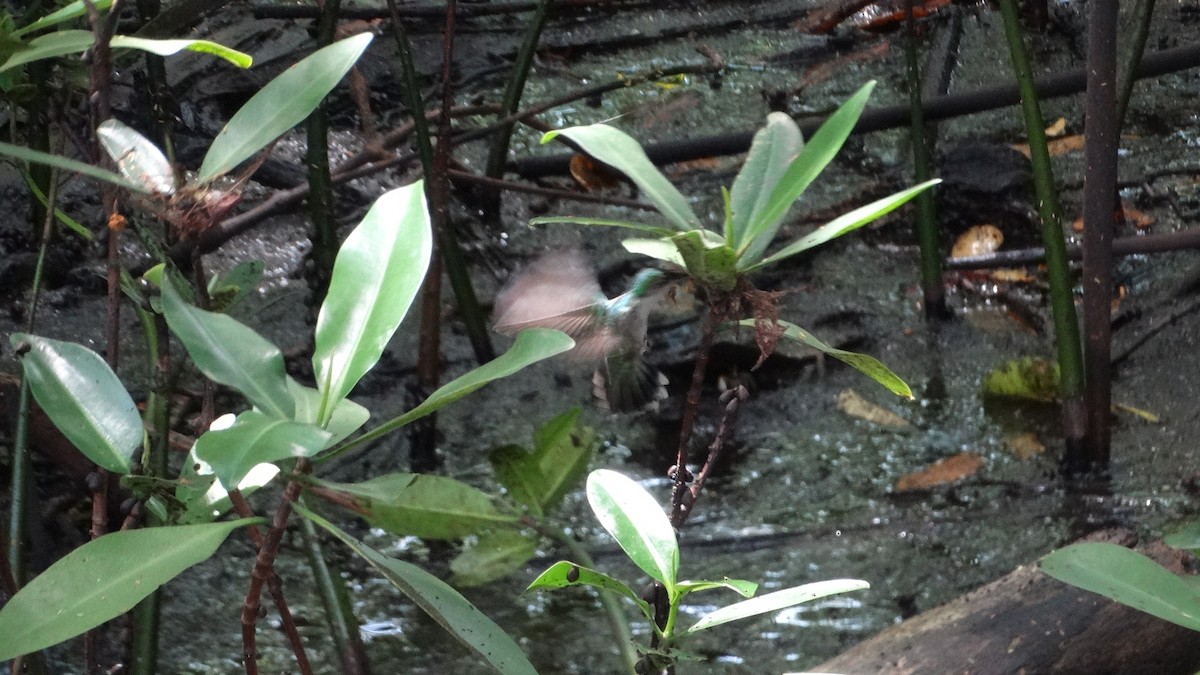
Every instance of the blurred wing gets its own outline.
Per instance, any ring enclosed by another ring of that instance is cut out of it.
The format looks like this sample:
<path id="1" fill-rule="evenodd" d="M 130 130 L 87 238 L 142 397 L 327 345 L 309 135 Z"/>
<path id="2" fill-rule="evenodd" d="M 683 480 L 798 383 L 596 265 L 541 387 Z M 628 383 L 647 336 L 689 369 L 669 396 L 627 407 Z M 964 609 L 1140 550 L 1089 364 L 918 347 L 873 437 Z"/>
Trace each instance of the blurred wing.
<path id="1" fill-rule="evenodd" d="M 543 327 L 561 330 L 574 337 L 584 335 L 595 322 L 597 303 L 606 301 L 591 267 L 578 251 L 562 251 L 544 255 L 514 277 L 497 296 L 494 304 L 493 321 L 495 330 L 503 334 L 513 334 L 524 328 Z"/>

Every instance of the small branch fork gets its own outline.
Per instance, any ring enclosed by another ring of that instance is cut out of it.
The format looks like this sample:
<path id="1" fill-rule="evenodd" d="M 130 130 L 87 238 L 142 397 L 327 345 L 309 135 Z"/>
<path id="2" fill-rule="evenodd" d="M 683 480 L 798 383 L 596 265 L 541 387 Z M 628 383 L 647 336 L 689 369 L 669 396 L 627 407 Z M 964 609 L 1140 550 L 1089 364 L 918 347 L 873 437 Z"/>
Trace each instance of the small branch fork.
<path id="1" fill-rule="evenodd" d="M 276 583 L 278 579 L 273 567 L 294 504 L 300 493 L 299 477 L 311 471 L 311 463 L 305 459 L 299 459 L 284 490 L 270 528 L 263 539 L 256 528 L 251 528 L 251 538 L 261 541 L 241 614 L 244 666 L 247 675 L 258 675 L 255 626 L 259 617 L 261 593 L 264 585 L 268 585 L 284 622 L 284 628 L 296 653 L 299 666 L 305 675 L 311 675 L 311 669 L 283 597 L 280 582 L 276 598 Z M 239 511 L 248 507 L 243 499 Z"/>

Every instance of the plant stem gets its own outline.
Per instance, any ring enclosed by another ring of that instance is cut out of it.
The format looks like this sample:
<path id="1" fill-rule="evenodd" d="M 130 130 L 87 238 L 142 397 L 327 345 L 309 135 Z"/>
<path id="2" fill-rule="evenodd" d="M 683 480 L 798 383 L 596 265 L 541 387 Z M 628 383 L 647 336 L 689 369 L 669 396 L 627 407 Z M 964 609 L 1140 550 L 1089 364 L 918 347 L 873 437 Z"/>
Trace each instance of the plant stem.
<path id="1" fill-rule="evenodd" d="M 1111 408 L 1111 316 L 1114 215 L 1117 210 L 1117 155 L 1119 136 L 1116 96 L 1117 77 L 1116 51 L 1118 7 L 1116 0 L 1094 0 L 1089 4 L 1088 65 L 1088 85 L 1086 91 L 1086 116 L 1083 255 L 1083 292 L 1085 349 L 1087 430 L 1082 454 L 1079 458 L 1066 457 L 1068 469 L 1096 468 L 1105 469 L 1109 462 L 1111 435 L 1109 420 Z"/>
<path id="2" fill-rule="evenodd" d="M 1060 373 L 1060 393 L 1063 403 L 1062 414 L 1068 456 L 1082 443 L 1085 433 L 1085 419 L 1082 408 L 1084 380 L 1079 330 L 1076 318 L 1071 280 L 1057 197 L 1044 131 L 1044 123 L 1034 86 L 1032 74 L 1021 34 L 1014 0 L 1000 0 L 999 4 L 1014 70 L 1021 92 L 1021 101 L 1030 149 L 1039 215 L 1042 222 L 1042 237 L 1045 250 Z"/>
<path id="3" fill-rule="evenodd" d="M 947 316 L 942 275 L 940 248 L 932 190 L 925 190 L 915 198 L 917 209 L 916 229 L 921 253 L 921 274 L 925 316 L 927 320 L 941 319 Z M 918 63 L 918 50 L 913 9 L 914 0 L 906 0 L 907 15 L 905 25 L 906 36 L 905 45 L 906 70 L 911 114 L 910 139 L 913 155 L 914 181 L 919 183 L 931 179 L 930 139 L 926 135 L 927 131 L 922 100 L 920 69 Z"/>
<path id="4" fill-rule="evenodd" d="M 527 77 L 532 65 L 537 45 L 548 18 L 551 0 L 539 0 L 536 11 L 530 21 L 524 38 L 513 65 L 512 73 L 502 97 L 500 115 L 511 115 L 517 111 L 524 90 Z M 487 178 L 498 179 L 502 178 L 507 162 L 511 138 L 515 122 L 510 122 L 501 126 L 493 136 L 484 173 Z M 497 222 L 500 216 L 501 194 L 499 189 L 489 188 L 484 191 L 481 207 L 486 221 Z"/>
<path id="5" fill-rule="evenodd" d="M 329 620 L 332 637 L 340 655 L 343 675 L 365 675 L 370 672 L 370 668 L 346 587 L 339 574 L 332 568 L 323 554 L 317 530 L 310 519 L 301 518 L 300 523 L 304 546 L 314 573 L 317 591 Z"/>
<path id="6" fill-rule="evenodd" d="M 672 504 L 671 519 L 672 525 L 678 529 L 686 520 L 691 509 L 688 487 L 690 476 L 687 469 L 689 454 L 689 448 L 709 357 L 714 338 L 716 326 L 720 323 L 724 314 L 722 308 L 725 303 L 722 299 L 716 302 L 710 300 L 709 312 L 704 322 L 691 384 L 687 394 L 683 411 L 675 466 L 671 477 L 675 482 L 672 492 Z"/>

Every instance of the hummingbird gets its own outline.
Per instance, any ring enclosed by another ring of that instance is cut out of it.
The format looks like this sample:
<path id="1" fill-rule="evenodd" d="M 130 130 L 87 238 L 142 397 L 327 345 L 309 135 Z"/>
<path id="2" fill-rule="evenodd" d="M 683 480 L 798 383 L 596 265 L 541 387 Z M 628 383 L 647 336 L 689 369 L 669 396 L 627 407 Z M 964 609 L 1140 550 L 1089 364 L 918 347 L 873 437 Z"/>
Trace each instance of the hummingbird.
<path id="1" fill-rule="evenodd" d="M 666 378 L 644 360 L 649 314 L 667 283 L 666 275 L 660 270 L 648 268 L 636 273 L 627 292 L 610 299 L 602 292 L 593 268 L 578 250 L 548 252 L 514 276 L 496 297 L 493 315 L 494 329 L 501 334 L 512 335 L 525 328 L 540 327 L 561 330 L 577 341 L 571 355 L 578 360 L 601 361 L 593 376 L 593 392 L 601 406 L 615 413 L 637 410 L 655 404 L 666 395 Z"/>

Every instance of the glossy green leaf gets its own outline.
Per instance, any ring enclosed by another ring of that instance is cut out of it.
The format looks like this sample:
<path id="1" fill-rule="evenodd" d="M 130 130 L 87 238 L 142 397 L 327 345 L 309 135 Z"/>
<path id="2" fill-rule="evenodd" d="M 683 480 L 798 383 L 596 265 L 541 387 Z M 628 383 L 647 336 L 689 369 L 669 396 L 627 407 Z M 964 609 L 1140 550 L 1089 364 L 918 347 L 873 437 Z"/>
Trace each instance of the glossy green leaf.
<path id="1" fill-rule="evenodd" d="M 1010 361 L 991 371 L 984 377 L 982 389 L 985 396 L 1005 397 L 1038 402 L 1052 402 L 1058 399 L 1060 383 L 1059 368 L 1057 363 L 1044 359 L 1027 357 Z"/>
<path id="2" fill-rule="evenodd" d="M 631 229 L 648 233 L 663 237 L 672 236 L 678 232 L 670 228 L 628 221 L 598 218 L 578 217 L 564 217 L 548 216 L 535 218 L 529 221 L 529 225 L 560 224 L 566 224 L 592 226 L 605 226 Z"/>
<path id="3" fill-rule="evenodd" d="M 195 445 L 195 456 L 209 464 L 225 489 L 229 490 L 238 485 L 250 470 L 259 464 L 270 463 L 287 458 L 308 458 L 327 447 L 332 434 L 314 425 L 273 418 L 254 410 L 241 412 L 229 428 L 209 430 L 198 438 Z"/>
<path id="4" fill-rule="evenodd" d="M 475 652 L 495 671 L 509 675 L 536 675 L 536 671 L 518 645 L 495 624 L 450 586 L 415 565 L 388 557 L 364 545 L 320 516 L 298 505 L 297 511 L 334 535 L 374 567 L 390 582 L 460 642 Z"/>
<path id="5" fill-rule="evenodd" d="M 743 580 L 726 579 L 718 581 L 692 580 L 680 581 L 677 586 L 681 592 L 693 592 L 717 589 L 724 589 L 731 590 L 746 598 L 752 597 L 757 591 L 759 585 L 754 582 Z"/>
<path id="6" fill-rule="evenodd" d="M 60 30 L 32 39 L 27 48 L 16 52 L 0 67 L 0 73 L 30 62 L 84 52 L 92 46 L 95 38 L 89 30 Z M 113 37 L 110 44 L 113 49 L 127 48 L 150 52 L 163 56 L 169 56 L 184 50 L 210 54 L 224 59 L 242 68 L 248 68 L 253 59 L 248 55 L 210 41 L 185 39 L 159 40 L 117 35 Z"/>
<path id="7" fill-rule="evenodd" d="M 460 586 L 478 586 L 506 576 L 518 570 L 536 554 L 538 539 L 534 536 L 527 536 L 510 528 L 482 534 L 477 540 L 468 544 L 450 563 L 450 569 L 453 574 L 453 581 Z"/>
<path id="8" fill-rule="evenodd" d="M 47 27 L 86 16 L 86 6 L 82 0 L 76 0 L 43 17 L 28 25 L 13 31 L 12 36 L 16 37 L 40 30 Z M 93 4 L 97 11 L 103 12 L 111 6 L 113 0 L 96 0 Z"/>
<path id="9" fill-rule="evenodd" d="M 596 470 L 589 475 L 586 490 L 590 506 L 600 523 L 618 543 L 632 562 L 653 578 L 663 583 L 669 594 L 674 594 L 679 562 L 679 549 L 674 530 L 662 508 L 647 491 L 630 478 L 612 470 Z"/>
<path id="10" fill-rule="evenodd" d="M 153 528 L 115 532 L 95 539 L 72 551 L 26 585 L 0 609 L 0 662 L 43 649 L 80 634 L 128 611 L 141 600 L 188 568 L 209 558 L 233 530 L 252 523 L 266 522 L 261 519 L 248 519 L 216 524 Z"/>
<path id="11" fill-rule="evenodd" d="M 596 434 L 589 428 L 578 429 L 577 425 L 580 409 L 576 407 L 557 416 L 539 428 L 535 435 L 535 445 L 533 453 L 515 445 L 503 446 L 489 456 L 497 479 L 508 491 L 511 498 L 529 507 L 538 516 L 555 507 L 567 493 L 576 487 L 585 475 L 596 447 Z"/>
<path id="12" fill-rule="evenodd" d="M 737 620 L 776 611 L 799 604 L 832 595 L 870 588 L 869 584 L 863 580 L 845 579 L 838 579 L 812 583 L 771 593 L 727 606 L 704 615 L 693 625 L 687 629 L 686 633 L 693 633 Z"/>
<path id="13" fill-rule="evenodd" d="M 1178 576 L 1142 554 L 1125 547 L 1110 543 L 1088 542 L 1072 545 L 1049 554 L 1039 563 L 1042 571 L 1059 580 L 1100 595 L 1160 618 L 1193 630 L 1200 630 L 1200 598 L 1191 586 Z"/>
<path id="14" fill-rule="evenodd" d="M 211 41 L 195 39 L 150 39 L 119 35 L 114 35 L 110 44 L 112 48 L 124 48 L 135 49 L 155 54 L 161 56 L 172 56 L 184 50 L 199 53 L 204 53 L 223 59 L 240 68 L 249 68 L 253 63 L 253 59 L 250 55 Z"/>
<path id="15" fill-rule="evenodd" d="M 282 355 L 278 348 L 249 327 L 226 315 L 202 310 L 183 301 L 168 275 L 163 275 L 161 284 L 163 313 L 170 329 L 184 345 L 195 364 L 208 378 L 237 390 L 262 412 L 277 419 L 290 420 L 294 418 L 295 404 L 288 387 Z"/>
<path id="16" fill-rule="evenodd" d="M 933 179 L 875 201 L 844 214 L 834 219 L 777 252 L 754 264 L 748 264 L 751 259 L 746 257 L 739 259 L 739 269 L 748 272 L 777 263 L 787 258 L 817 246 L 863 226 L 887 214 L 903 205 L 925 190 L 941 182 L 941 179 Z"/>
<path id="17" fill-rule="evenodd" d="M 560 561 L 548 568 L 527 587 L 526 592 L 539 589 L 552 590 L 572 586 L 588 586 L 613 592 L 634 602 L 648 619 L 653 619 L 653 611 L 648 603 L 624 583 L 610 576 L 595 570 L 566 561 Z"/>
<path id="18" fill-rule="evenodd" d="M 724 243 L 714 243 L 707 240 L 698 229 L 676 235 L 671 240 L 678 250 L 690 277 L 694 278 L 704 286 L 726 292 L 732 291 L 737 286 L 737 256 L 733 249 Z"/>
<path id="19" fill-rule="evenodd" d="M 144 188 L 127 180 L 121 175 L 93 165 L 64 157 L 34 150 L 17 145 L 0 142 L 0 154 L 20 160 L 44 165 L 59 169 L 69 173 L 77 173 L 101 180 L 134 192 L 143 192 Z"/>
<path id="20" fill-rule="evenodd" d="M 495 359 L 459 377 L 436 390 L 423 402 L 406 413 L 383 424 L 355 442 L 363 442 L 379 437 L 436 411 L 494 381 L 508 376 L 536 362 L 567 351 L 574 347 L 574 340 L 560 331 L 539 328 L 522 330 L 509 350 Z"/>
<path id="21" fill-rule="evenodd" d="M 413 184 L 387 192 L 378 198 L 361 222 L 346 239 L 337 255 L 328 291 L 317 320 L 313 363 L 317 384 L 330 406 L 345 398 L 365 373 L 377 363 L 386 345 L 405 316 L 425 276 L 432 248 L 432 233 L 421 180 Z"/>
<path id="22" fill-rule="evenodd" d="M 169 195 L 175 192 L 174 172 L 169 160 L 155 144 L 135 130 L 116 119 L 110 119 L 101 123 L 96 130 L 97 138 L 124 177 L 129 181 L 140 186 L 140 192 Z"/>
<path id="23" fill-rule="evenodd" d="M 331 447 L 362 427 L 369 420 L 370 412 L 365 407 L 349 399 L 343 399 L 334 408 L 324 427 L 332 435 L 326 447 Z M 289 377 L 287 382 L 289 390 L 295 402 L 296 407 L 294 421 L 317 425 L 321 402 L 321 393 L 316 389 L 304 386 Z"/>
<path id="24" fill-rule="evenodd" d="M 741 236 L 738 253 L 748 266 L 758 260 L 774 238 L 778 228 L 788 210 L 836 155 L 855 126 L 875 84 L 873 80 L 864 85 L 819 128 L 780 178 L 764 204 L 755 210 L 753 219 L 748 222 Z"/>
<path id="25" fill-rule="evenodd" d="M 10 70 L 34 61 L 81 53 L 91 47 L 94 41 L 93 35 L 90 31 L 73 29 L 58 31 L 39 36 L 30 40 L 27 47 L 12 54 L 0 67 L 0 73 Z"/>
<path id="26" fill-rule="evenodd" d="M 729 193 L 728 206 L 732 212 L 730 245 L 740 252 L 748 243 L 745 238 L 750 224 L 758 221 L 760 213 L 766 210 L 769 199 L 779 181 L 803 147 L 803 138 L 797 125 L 787 113 L 773 112 L 768 115 L 766 125 L 756 133 L 744 164 Z M 762 226 L 766 232 L 775 232 L 779 222 L 766 222 Z M 782 219 L 784 214 L 780 214 L 778 220 Z"/>
<path id="27" fill-rule="evenodd" d="M 669 262 L 683 268 L 685 267 L 685 261 L 678 248 L 670 239 L 656 239 L 630 238 L 622 241 L 622 246 L 630 252 Z"/>
<path id="28" fill-rule="evenodd" d="M 500 512 L 491 496 L 469 485 L 448 477 L 434 475 L 401 473 L 386 475 L 360 483 L 351 484 L 315 481 L 321 487 L 355 496 L 355 511 L 373 525 L 394 534 L 416 536 L 429 539 L 456 539 L 500 526 L 512 526 L 520 521 L 516 514 Z"/>
<path id="29" fill-rule="evenodd" d="M 1200 522 L 1191 522 L 1163 536 L 1163 542 L 1172 548 L 1192 550 L 1200 549 Z"/>
<path id="30" fill-rule="evenodd" d="M 700 229 L 702 225 L 685 198 L 654 165 L 636 140 L 616 128 L 603 124 L 595 124 L 552 131 L 543 135 L 541 143 L 546 143 L 561 135 L 575 142 L 585 153 L 625 174 L 674 226 L 680 230 Z"/>
<path id="31" fill-rule="evenodd" d="M 15 332 L 9 339 L 18 354 L 25 344 L 29 349 L 21 358 L 23 369 L 35 399 L 61 432 L 86 456 L 98 465 L 112 472 L 124 475 L 129 473 L 134 453 L 141 448 L 144 433 L 141 420 L 134 402 L 117 376 L 98 354 L 80 345 Z"/>
<path id="32" fill-rule="evenodd" d="M 911 389 L 902 379 L 885 365 L 871 356 L 834 348 L 824 343 L 802 328 L 786 321 L 780 320 L 779 325 L 784 328 L 783 337 L 803 344 L 835 358 L 854 368 L 877 382 L 896 395 L 912 399 L 913 397 Z M 745 319 L 738 324 L 754 328 L 755 319 Z"/>
<path id="33" fill-rule="evenodd" d="M 372 39 L 371 33 L 361 33 L 321 48 L 292 66 L 268 83 L 245 103 L 218 134 L 209 148 L 198 173 L 199 182 L 207 182 L 231 170 L 306 118 L 341 80 L 358 59 Z"/>

